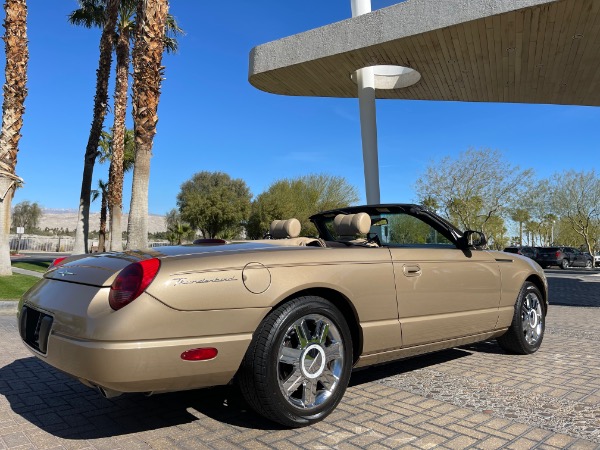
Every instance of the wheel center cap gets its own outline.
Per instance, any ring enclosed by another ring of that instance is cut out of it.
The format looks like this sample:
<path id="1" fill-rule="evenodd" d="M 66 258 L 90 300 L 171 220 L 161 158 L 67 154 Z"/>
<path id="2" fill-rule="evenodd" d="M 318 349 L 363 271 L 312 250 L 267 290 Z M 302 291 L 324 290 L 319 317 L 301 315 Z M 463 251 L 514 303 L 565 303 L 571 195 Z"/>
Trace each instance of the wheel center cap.
<path id="1" fill-rule="evenodd" d="M 319 344 L 313 344 L 306 348 L 302 355 L 300 363 L 301 371 L 305 377 L 311 379 L 318 378 L 324 371 L 326 360 L 324 349 Z"/>
<path id="2" fill-rule="evenodd" d="M 529 314 L 529 324 L 531 328 L 535 328 L 537 326 L 538 322 L 538 317 L 536 312 L 535 311 L 531 311 Z"/>

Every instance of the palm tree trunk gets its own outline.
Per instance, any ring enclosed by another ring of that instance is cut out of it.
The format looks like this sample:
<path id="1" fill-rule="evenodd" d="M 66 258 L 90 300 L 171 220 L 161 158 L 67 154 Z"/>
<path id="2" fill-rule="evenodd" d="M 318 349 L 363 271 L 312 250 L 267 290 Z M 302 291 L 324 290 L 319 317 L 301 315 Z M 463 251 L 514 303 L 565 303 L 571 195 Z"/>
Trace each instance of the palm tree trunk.
<path id="1" fill-rule="evenodd" d="M 134 82 L 133 87 L 133 110 L 136 150 L 128 228 L 127 249 L 142 249 L 148 247 L 148 190 L 150 170 L 150 161 L 154 136 L 158 119 L 157 112 L 163 68 L 161 64 L 164 46 L 165 26 L 169 7 L 168 0 L 143 0 L 138 3 L 137 18 L 138 24 L 133 55 Z"/>
<path id="2" fill-rule="evenodd" d="M 27 6 L 25 0 L 6 0 L 4 7 L 6 14 L 4 25 L 6 31 L 4 36 L 6 60 L 5 71 L 6 82 L 3 88 L 4 96 L 2 114 L 2 124 L 0 134 L 0 275 L 12 275 L 10 256 L 9 238 L 11 221 L 11 204 L 16 184 L 22 181 L 15 173 L 20 134 L 23 123 L 24 103 L 27 93 L 26 83 L 27 79 L 27 66 L 29 57 L 27 35 Z"/>
<path id="3" fill-rule="evenodd" d="M 3 175 L 0 178 L 0 190 L 2 193 L 7 192 L 0 203 L 0 276 L 8 276 L 12 275 L 12 270 L 10 254 L 10 238 L 11 216 L 11 204 L 14 191 L 14 180 L 7 176 Z"/>
<path id="4" fill-rule="evenodd" d="M 519 222 L 519 229 L 520 233 L 519 236 L 520 238 L 519 240 L 519 244 L 522 248 L 523 244 L 523 222 Z"/>
<path id="5" fill-rule="evenodd" d="M 98 146 L 108 102 L 108 84 L 112 59 L 112 51 L 114 43 L 115 30 L 120 0 L 107 0 L 106 17 L 107 17 L 100 40 L 100 51 L 99 66 L 97 74 L 96 92 L 94 102 L 93 118 L 85 154 L 80 198 L 78 210 L 78 218 L 75 235 L 74 253 L 84 253 L 88 251 L 89 215 L 90 199 L 94 165 L 98 150 Z"/>
<path id="6" fill-rule="evenodd" d="M 114 104 L 113 149 L 109 173 L 108 200 L 110 215 L 110 228 L 111 232 L 110 243 L 111 251 L 122 251 L 122 234 L 121 229 L 122 207 L 122 197 L 124 170 L 124 155 L 125 123 L 127 103 L 128 81 L 128 72 L 130 57 L 130 36 L 127 28 L 122 29 L 117 41 L 117 69 Z"/>
<path id="7" fill-rule="evenodd" d="M 105 252 L 106 237 L 107 221 L 107 216 L 108 204 L 105 189 L 102 191 L 101 201 L 100 224 L 98 252 Z"/>

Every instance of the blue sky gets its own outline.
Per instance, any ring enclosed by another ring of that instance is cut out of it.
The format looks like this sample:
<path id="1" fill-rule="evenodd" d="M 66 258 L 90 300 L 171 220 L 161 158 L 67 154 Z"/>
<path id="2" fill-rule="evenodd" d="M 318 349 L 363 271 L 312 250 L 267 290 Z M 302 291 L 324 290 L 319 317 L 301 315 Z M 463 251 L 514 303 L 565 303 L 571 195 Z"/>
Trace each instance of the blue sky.
<path id="1" fill-rule="evenodd" d="M 350 0 L 260 1 L 234 0 L 227 2 L 171 1 L 171 11 L 187 34 L 180 39 L 179 53 L 164 58 L 165 72 L 151 169 L 149 212 L 162 215 L 175 206 L 180 185 L 198 171 L 221 171 L 245 180 L 254 195 L 262 193 L 274 180 L 322 172 L 343 176 L 359 189 L 362 203 L 365 199 L 357 99 L 306 98 L 277 96 L 254 89 L 247 80 L 249 50 L 257 45 L 350 17 Z M 583 170 L 598 169 L 600 109 L 589 107 L 382 100 L 377 102 L 382 202 L 415 202 L 414 183 L 431 161 L 447 155 L 455 156 L 470 147 L 500 149 L 510 164 L 534 169 L 539 178 L 567 169 Z M 29 2 L 28 32 L 30 41 L 29 90 L 16 173 L 26 181 L 24 187 L 17 191 L 13 204 L 25 200 L 38 202 L 43 208 L 76 208 L 80 194 L 83 158 L 91 121 L 100 31 L 70 26 L 65 17 L 78 6 L 74 0 Z M 125 179 L 123 210 L 129 210 L 131 177 Z M 108 165 L 96 165 L 93 178 L 107 180 Z M 390 0 L 372 0 L 374 10 L 398 2 Z M 112 115 L 107 115 L 106 127 L 112 126 Z M 97 201 L 91 210 L 100 209 Z"/>

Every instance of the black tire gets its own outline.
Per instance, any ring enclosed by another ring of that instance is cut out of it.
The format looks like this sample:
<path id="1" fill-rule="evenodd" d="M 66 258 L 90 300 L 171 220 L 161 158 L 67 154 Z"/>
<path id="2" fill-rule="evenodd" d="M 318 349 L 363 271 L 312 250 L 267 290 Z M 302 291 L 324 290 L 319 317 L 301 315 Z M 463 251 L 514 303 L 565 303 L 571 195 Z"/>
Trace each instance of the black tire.
<path id="1" fill-rule="evenodd" d="M 586 262 L 585 268 L 588 269 L 592 269 L 593 265 L 592 261 L 588 260 Z"/>
<path id="2" fill-rule="evenodd" d="M 241 364 L 237 379 L 242 394 L 251 407 L 266 418 L 289 427 L 301 427 L 320 421 L 333 411 L 343 396 L 349 380 L 353 363 L 352 338 L 349 328 L 342 313 L 327 300 L 313 295 L 294 299 L 271 312 L 259 326 Z"/>
<path id="3" fill-rule="evenodd" d="M 560 264 L 560 268 L 564 270 L 569 268 L 569 263 L 568 259 L 564 258 L 566 259 L 561 260 Z"/>
<path id="4" fill-rule="evenodd" d="M 543 298 L 537 286 L 530 282 L 525 282 L 515 303 L 513 319 L 511 325 L 505 334 L 496 339 L 498 343 L 506 352 L 521 354 L 530 354 L 536 352 L 539 348 L 543 339 L 545 327 L 545 316 L 546 312 L 543 305 Z"/>

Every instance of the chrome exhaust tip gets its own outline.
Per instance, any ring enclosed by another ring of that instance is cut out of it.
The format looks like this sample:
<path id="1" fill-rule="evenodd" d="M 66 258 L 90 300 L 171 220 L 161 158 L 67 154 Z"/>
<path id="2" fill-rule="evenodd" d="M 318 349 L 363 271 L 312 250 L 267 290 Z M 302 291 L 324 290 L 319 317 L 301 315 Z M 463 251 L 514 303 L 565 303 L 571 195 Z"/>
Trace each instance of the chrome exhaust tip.
<path id="1" fill-rule="evenodd" d="M 97 388 L 103 397 L 108 399 L 113 398 L 120 396 L 123 393 L 121 392 L 99 386 Z"/>

